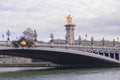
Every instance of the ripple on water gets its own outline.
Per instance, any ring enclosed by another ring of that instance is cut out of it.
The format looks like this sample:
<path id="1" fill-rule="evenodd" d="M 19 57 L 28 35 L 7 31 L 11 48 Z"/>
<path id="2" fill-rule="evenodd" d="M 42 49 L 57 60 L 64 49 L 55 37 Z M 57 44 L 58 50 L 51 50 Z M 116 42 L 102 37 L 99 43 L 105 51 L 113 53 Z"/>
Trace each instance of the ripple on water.
<path id="1" fill-rule="evenodd" d="M 23 71 L 19 72 L 9 73 L 9 76 L 7 73 L 3 74 L 8 76 L 4 77 L 1 77 L 0 80 L 120 80 L 120 74 L 119 76 L 120 72 L 120 68 L 111 68 L 107 69 L 76 69 L 72 70 L 72 69 L 67 70 L 61 69 L 63 70 L 43 70 L 27 71 Z M 16 74 L 17 76 L 14 75 Z M 22 74 L 24 75 L 19 75 Z"/>

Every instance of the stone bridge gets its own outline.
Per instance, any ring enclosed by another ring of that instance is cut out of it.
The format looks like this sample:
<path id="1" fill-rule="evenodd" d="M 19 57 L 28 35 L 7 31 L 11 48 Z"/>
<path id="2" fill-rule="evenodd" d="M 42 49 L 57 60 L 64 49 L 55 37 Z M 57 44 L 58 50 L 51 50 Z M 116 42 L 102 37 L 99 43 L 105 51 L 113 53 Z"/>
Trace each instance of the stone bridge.
<path id="1" fill-rule="evenodd" d="M 0 55 L 5 55 L 21 57 L 29 58 L 34 59 L 42 60 L 51 62 L 62 65 L 77 66 L 89 66 L 87 67 L 96 66 L 119 66 L 120 64 L 120 48 L 114 47 L 107 47 L 91 46 L 86 46 L 74 45 L 58 44 L 51 44 L 45 43 L 37 44 L 34 46 L 29 48 L 27 47 L 19 47 L 17 48 L 13 47 L 13 45 L 9 43 L 10 44 L 1 44 L 0 47 Z"/>

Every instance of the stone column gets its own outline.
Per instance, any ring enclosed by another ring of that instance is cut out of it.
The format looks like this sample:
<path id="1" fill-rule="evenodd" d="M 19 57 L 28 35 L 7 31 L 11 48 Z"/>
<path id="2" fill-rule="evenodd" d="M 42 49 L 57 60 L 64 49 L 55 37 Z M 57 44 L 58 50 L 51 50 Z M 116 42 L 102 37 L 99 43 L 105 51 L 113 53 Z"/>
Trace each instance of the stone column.
<path id="1" fill-rule="evenodd" d="M 65 25 L 66 29 L 66 34 L 68 37 L 67 41 L 68 39 L 67 43 L 68 41 L 68 45 L 69 43 L 70 45 L 74 44 L 74 29 L 75 25 L 73 24 L 67 24 Z"/>

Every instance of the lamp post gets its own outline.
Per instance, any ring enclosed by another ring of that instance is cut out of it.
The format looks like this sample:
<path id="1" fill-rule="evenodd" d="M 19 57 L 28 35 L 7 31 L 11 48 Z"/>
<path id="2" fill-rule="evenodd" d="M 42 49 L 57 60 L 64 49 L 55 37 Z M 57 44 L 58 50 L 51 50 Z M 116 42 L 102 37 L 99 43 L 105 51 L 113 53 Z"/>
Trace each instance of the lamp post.
<path id="1" fill-rule="evenodd" d="M 9 37 L 11 34 L 9 30 L 7 30 L 6 35 L 8 36 L 7 41 L 11 40 L 10 39 Z"/>
<path id="2" fill-rule="evenodd" d="M 51 33 L 50 38 L 51 38 L 50 42 L 51 42 L 52 45 L 54 41 L 54 37 L 53 33 Z"/>
<path id="3" fill-rule="evenodd" d="M 79 44 L 81 47 L 81 37 L 80 35 L 78 41 L 79 39 Z"/>
<path id="4" fill-rule="evenodd" d="M 95 45 L 94 44 L 94 39 L 95 38 L 91 37 L 91 46 Z"/>
<path id="5" fill-rule="evenodd" d="M 38 35 L 35 29 L 34 32 L 35 41 L 37 41 L 37 37 Z"/>
<path id="6" fill-rule="evenodd" d="M 102 42 L 102 46 L 105 47 L 105 39 L 103 37 Z"/>
<path id="7" fill-rule="evenodd" d="M 113 47 L 117 46 L 116 45 L 116 42 L 114 38 L 113 40 Z"/>
<path id="8" fill-rule="evenodd" d="M 88 35 L 86 33 L 85 37 L 86 37 L 85 41 L 86 43 L 86 47 L 87 45 L 87 37 Z"/>

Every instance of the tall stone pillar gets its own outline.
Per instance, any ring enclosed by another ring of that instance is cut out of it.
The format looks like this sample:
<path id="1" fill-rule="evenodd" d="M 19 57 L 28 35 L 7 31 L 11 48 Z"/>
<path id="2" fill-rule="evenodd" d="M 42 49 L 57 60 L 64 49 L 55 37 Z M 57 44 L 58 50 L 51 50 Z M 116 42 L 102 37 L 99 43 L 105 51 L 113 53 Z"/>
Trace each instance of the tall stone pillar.
<path id="1" fill-rule="evenodd" d="M 66 16 L 66 20 L 67 24 L 65 25 L 66 29 L 66 39 L 67 43 L 71 45 L 72 44 L 74 44 L 74 29 L 75 25 L 72 23 L 72 19 L 71 15 L 67 15 L 69 16 Z"/>
<path id="2" fill-rule="evenodd" d="M 67 24 L 65 25 L 66 29 L 66 33 L 67 39 L 68 44 L 74 44 L 74 29 L 75 25 L 73 24 Z"/>

